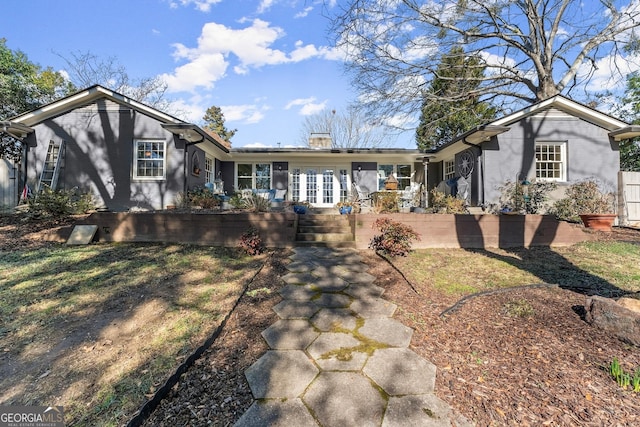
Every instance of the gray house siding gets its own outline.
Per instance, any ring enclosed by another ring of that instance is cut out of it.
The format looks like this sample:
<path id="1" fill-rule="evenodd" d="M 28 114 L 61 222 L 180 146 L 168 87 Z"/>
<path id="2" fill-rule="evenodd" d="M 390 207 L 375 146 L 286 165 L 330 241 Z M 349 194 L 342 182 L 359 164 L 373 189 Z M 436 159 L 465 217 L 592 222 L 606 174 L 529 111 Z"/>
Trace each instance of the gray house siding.
<path id="1" fill-rule="evenodd" d="M 173 202 L 178 192 L 184 190 L 184 146 L 177 147 L 172 134 L 161 127 L 161 122 L 125 106 L 105 100 L 99 100 L 95 103 L 71 111 L 33 126 L 35 131 L 29 138 L 36 138 L 36 145 L 27 150 L 27 182 L 35 189 L 42 169 L 49 141 L 65 141 L 66 149 L 57 188 L 70 189 L 76 187 L 94 194 L 97 206 L 120 212 L 131 208 L 160 209 Z M 166 178 L 159 180 L 137 180 L 133 178 L 134 142 L 138 139 L 156 139 L 165 142 L 166 158 Z"/>
<path id="2" fill-rule="evenodd" d="M 484 204 L 497 203 L 500 195 L 499 188 L 509 181 L 535 178 L 535 141 L 561 142 L 566 141 L 566 182 L 558 182 L 559 186 L 565 186 L 573 182 L 587 178 L 595 178 L 612 191 L 617 188 L 617 175 L 619 168 L 619 153 L 618 144 L 610 140 L 607 130 L 578 118 L 569 117 L 559 118 L 529 117 L 511 125 L 511 130 L 494 138 L 490 141 L 482 144 L 482 158 L 484 169 L 483 174 L 484 184 L 480 190 L 484 191 Z"/>

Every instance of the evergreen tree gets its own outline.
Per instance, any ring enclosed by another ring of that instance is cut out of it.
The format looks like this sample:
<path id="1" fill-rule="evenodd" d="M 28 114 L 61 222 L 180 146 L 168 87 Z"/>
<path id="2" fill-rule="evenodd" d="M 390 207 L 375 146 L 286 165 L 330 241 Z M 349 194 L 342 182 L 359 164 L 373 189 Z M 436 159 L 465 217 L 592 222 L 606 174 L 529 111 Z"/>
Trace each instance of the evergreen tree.
<path id="1" fill-rule="evenodd" d="M 223 140 L 228 141 L 234 136 L 237 131 L 237 129 L 230 130 L 226 128 L 225 123 L 224 115 L 220 107 L 212 106 L 207 109 L 203 119 L 205 123 L 203 129 L 213 132 L 220 136 Z"/>
<path id="2" fill-rule="evenodd" d="M 454 48 L 449 54 L 443 55 L 434 77 L 428 89 L 423 92 L 423 99 L 419 124 L 416 130 L 416 141 L 418 148 L 422 150 L 435 148 L 446 143 L 475 126 L 488 122 L 495 118 L 498 109 L 488 103 L 480 101 L 477 90 L 484 76 L 484 69 L 480 58 L 466 56 L 461 48 Z"/>
<path id="3" fill-rule="evenodd" d="M 637 72 L 630 74 L 627 78 L 627 84 L 625 93 L 621 100 L 621 106 L 619 106 L 620 114 L 625 120 L 635 125 L 640 124 L 640 76 Z M 620 146 L 620 168 L 624 171 L 640 171 L 640 137 L 634 139 L 621 141 Z"/>

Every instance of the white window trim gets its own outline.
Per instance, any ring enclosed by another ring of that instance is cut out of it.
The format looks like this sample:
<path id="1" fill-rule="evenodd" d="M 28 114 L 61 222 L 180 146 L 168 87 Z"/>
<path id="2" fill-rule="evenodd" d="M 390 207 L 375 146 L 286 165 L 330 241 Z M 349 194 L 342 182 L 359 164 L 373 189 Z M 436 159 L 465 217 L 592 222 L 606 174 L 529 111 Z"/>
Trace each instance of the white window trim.
<path id="1" fill-rule="evenodd" d="M 155 139 L 135 139 L 133 145 L 133 174 L 132 179 L 138 181 L 161 181 L 166 180 L 167 168 L 167 148 L 168 144 L 165 140 Z M 163 172 L 162 176 L 139 176 L 137 171 L 138 161 L 137 153 L 138 151 L 138 142 L 149 143 L 159 143 L 163 144 L 163 155 L 162 159 L 156 159 L 158 160 L 162 160 L 163 164 Z"/>
<path id="2" fill-rule="evenodd" d="M 443 161 L 443 180 L 447 180 L 455 177 L 456 173 L 455 164 L 455 160 L 453 157 L 452 159 L 446 160 Z M 450 166 L 449 170 L 448 166 Z"/>
<path id="3" fill-rule="evenodd" d="M 536 180 L 544 182 L 567 182 L 567 169 L 568 165 L 567 156 L 567 141 L 550 141 L 543 140 L 535 142 L 534 151 L 534 172 L 536 176 Z M 561 150 L 560 154 L 561 156 L 561 178 L 543 178 L 537 177 L 537 158 L 535 158 L 535 148 L 539 145 L 560 146 Z"/>
<path id="4" fill-rule="evenodd" d="M 269 177 L 270 187 L 273 187 L 273 162 L 244 162 L 240 161 L 235 163 L 235 188 L 239 190 L 239 178 L 238 167 L 240 164 L 244 164 L 251 165 L 252 169 L 251 174 L 251 178 L 252 182 L 251 185 L 251 189 L 256 189 L 257 179 L 257 164 L 265 165 L 269 165 Z M 247 176 L 242 176 L 242 178 L 250 178 Z"/>

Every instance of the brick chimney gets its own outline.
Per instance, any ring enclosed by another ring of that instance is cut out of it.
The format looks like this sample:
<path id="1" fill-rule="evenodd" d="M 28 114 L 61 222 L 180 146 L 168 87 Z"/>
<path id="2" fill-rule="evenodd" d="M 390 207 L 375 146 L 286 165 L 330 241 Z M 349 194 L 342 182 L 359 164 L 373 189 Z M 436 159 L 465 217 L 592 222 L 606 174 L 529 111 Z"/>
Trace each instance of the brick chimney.
<path id="1" fill-rule="evenodd" d="M 332 146 L 332 139 L 330 133 L 311 133 L 309 140 L 309 147 L 319 149 L 330 149 Z"/>

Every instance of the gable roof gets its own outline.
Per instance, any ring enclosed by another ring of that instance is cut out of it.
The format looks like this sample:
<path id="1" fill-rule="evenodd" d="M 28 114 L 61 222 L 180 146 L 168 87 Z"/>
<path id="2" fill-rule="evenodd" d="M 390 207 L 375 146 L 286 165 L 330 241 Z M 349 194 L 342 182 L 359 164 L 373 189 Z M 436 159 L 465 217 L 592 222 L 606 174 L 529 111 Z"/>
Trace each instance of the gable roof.
<path id="1" fill-rule="evenodd" d="M 483 125 L 478 126 L 458 136 L 450 142 L 430 151 L 435 154 L 445 151 L 450 152 L 450 147 L 460 144 L 469 144 L 476 145 L 489 140 L 494 136 L 508 131 L 511 125 L 523 119 L 547 112 L 551 115 L 554 110 L 579 118 L 608 130 L 611 137 L 617 141 L 640 136 L 640 126 L 631 126 L 625 122 L 607 114 L 601 112 L 593 108 L 570 99 L 562 95 L 557 95 L 529 106 Z"/>
<path id="2" fill-rule="evenodd" d="M 94 85 L 63 98 L 12 118 L 10 122 L 14 127 L 20 125 L 28 128 L 47 120 L 101 99 L 107 99 L 116 103 L 127 106 L 161 122 L 166 129 L 191 143 L 209 142 L 228 154 L 228 149 L 220 138 L 206 132 L 195 125 L 186 122 L 178 118 L 99 85 Z M 197 140 L 182 137 L 186 135 L 194 135 L 197 134 Z M 176 128 L 181 132 L 173 132 Z"/>

